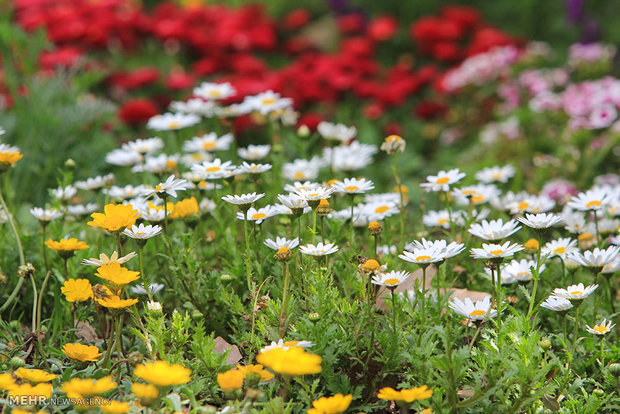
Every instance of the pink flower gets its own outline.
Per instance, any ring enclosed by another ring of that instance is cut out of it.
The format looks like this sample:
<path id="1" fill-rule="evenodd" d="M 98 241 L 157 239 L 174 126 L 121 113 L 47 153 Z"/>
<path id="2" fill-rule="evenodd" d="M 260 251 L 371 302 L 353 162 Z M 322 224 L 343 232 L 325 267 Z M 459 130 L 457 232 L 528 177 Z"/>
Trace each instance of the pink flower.
<path id="1" fill-rule="evenodd" d="M 595 129 L 605 128 L 611 125 L 617 118 L 618 114 L 615 106 L 608 104 L 603 104 L 594 108 L 589 116 L 590 128 Z"/>

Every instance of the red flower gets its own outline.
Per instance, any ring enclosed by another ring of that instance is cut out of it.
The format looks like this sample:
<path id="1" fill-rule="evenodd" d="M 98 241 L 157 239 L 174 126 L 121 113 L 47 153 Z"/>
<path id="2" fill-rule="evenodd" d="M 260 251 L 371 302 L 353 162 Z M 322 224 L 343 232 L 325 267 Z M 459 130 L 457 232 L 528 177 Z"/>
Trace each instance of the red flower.
<path id="1" fill-rule="evenodd" d="M 309 22 L 311 17 L 309 12 L 304 9 L 297 9 L 290 12 L 283 18 L 282 23 L 285 28 L 289 30 L 293 30 L 301 28 Z"/>
<path id="2" fill-rule="evenodd" d="M 419 101 L 414 110 L 416 116 L 422 119 L 427 120 L 442 116 L 447 112 L 447 106 L 441 103 L 427 100 Z"/>
<path id="3" fill-rule="evenodd" d="M 390 122 L 385 126 L 384 131 L 384 135 L 388 136 L 391 135 L 395 135 L 402 136 L 403 134 L 403 129 L 401 125 L 395 122 Z"/>
<path id="4" fill-rule="evenodd" d="M 72 47 L 64 47 L 49 51 L 42 52 L 39 58 L 39 62 L 42 68 L 46 70 L 52 70 L 58 67 L 69 67 L 76 63 L 81 56 L 81 52 L 77 49 Z"/>
<path id="5" fill-rule="evenodd" d="M 465 6 L 455 5 L 449 5 L 442 7 L 441 12 L 442 16 L 449 20 L 453 21 L 457 23 L 464 28 L 470 28 L 477 25 L 481 20 L 481 16 L 479 11 L 474 8 Z"/>
<path id="6" fill-rule="evenodd" d="M 114 87 L 126 90 L 131 90 L 141 88 L 156 83 L 159 78 L 159 71 L 153 67 L 143 67 L 130 72 L 123 72 L 112 75 L 110 81 Z"/>
<path id="7" fill-rule="evenodd" d="M 318 124 L 324 120 L 322 116 L 316 113 L 311 112 L 307 112 L 300 117 L 297 124 L 298 128 L 303 125 L 307 126 L 311 130 L 309 131 L 315 132 L 318 126 Z"/>
<path id="8" fill-rule="evenodd" d="M 173 90 L 181 90 L 190 88 L 194 85 L 195 81 L 194 77 L 191 75 L 181 71 L 176 71 L 169 74 L 166 83 L 166 88 Z"/>
<path id="9" fill-rule="evenodd" d="M 369 37 L 376 41 L 384 41 L 388 40 L 393 37 L 396 32 L 398 28 L 398 23 L 397 19 L 391 16 L 381 16 L 371 21 L 367 29 Z"/>
<path id="10" fill-rule="evenodd" d="M 444 61 L 454 61 L 459 59 L 461 55 L 457 44 L 452 42 L 438 42 L 432 46 L 432 54 L 437 60 Z"/>
<path id="11" fill-rule="evenodd" d="M 479 30 L 474 33 L 473 38 L 467 50 L 467 56 L 473 56 L 473 55 L 485 52 L 496 46 L 503 46 L 515 43 L 514 39 L 497 29 L 489 27 L 479 29 Z"/>
<path id="12" fill-rule="evenodd" d="M 192 70 L 196 75 L 201 76 L 205 76 L 210 75 L 214 73 L 219 69 L 220 65 L 220 59 L 213 57 L 205 57 L 195 62 L 192 66 Z"/>
<path id="13" fill-rule="evenodd" d="M 338 18 L 337 23 L 339 30 L 343 33 L 351 33 L 360 31 L 364 25 L 364 17 L 360 14 L 351 14 Z"/>
<path id="14" fill-rule="evenodd" d="M 381 104 L 374 102 L 376 103 L 371 103 L 363 107 L 362 112 L 366 118 L 370 119 L 371 120 L 375 120 L 379 118 L 384 114 L 384 110 Z"/>
<path id="15" fill-rule="evenodd" d="M 139 126 L 146 123 L 149 118 L 158 114 L 159 112 L 157 106 L 151 101 L 147 99 L 134 99 L 125 102 L 119 110 L 118 115 L 119 119 L 126 124 L 132 126 Z"/>

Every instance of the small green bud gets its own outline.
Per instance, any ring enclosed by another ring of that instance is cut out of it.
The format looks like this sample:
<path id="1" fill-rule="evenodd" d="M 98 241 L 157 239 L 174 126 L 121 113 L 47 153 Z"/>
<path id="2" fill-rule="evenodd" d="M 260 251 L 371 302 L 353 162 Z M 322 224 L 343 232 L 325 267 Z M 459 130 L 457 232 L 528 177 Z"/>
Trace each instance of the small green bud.
<path id="1" fill-rule="evenodd" d="M 620 377 L 620 363 L 613 363 L 609 365 L 609 372 L 616 377 Z"/>
<path id="2" fill-rule="evenodd" d="M 543 339 L 539 341 L 539 343 L 540 347 L 545 351 L 547 351 L 551 346 L 551 341 L 547 339 Z"/>
<path id="3" fill-rule="evenodd" d="M 306 125 L 302 125 L 298 128 L 297 133 L 297 135 L 300 137 L 305 138 L 309 136 L 311 132 L 308 126 Z"/>
<path id="4" fill-rule="evenodd" d="M 229 274 L 222 274 L 220 277 L 222 281 L 229 281 L 233 279 L 231 275 Z"/>
<path id="5" fill-rule="evenodd" d="M 312 321 L 314 322 L 319 320 L 320 319 L 320 315 L 316 312 L 311 312 L 308 314 L 308 318 Z"/>
<path id="6" fill-rule="evenodd" d="M 66 160 L 64 164 L 65 168 L 70 169 L 74 169 L 76 166 L 76 164 L 74 160 L 70 158 Z"/>
<path id="7" fill-rule="evenodd" d="M 593 395 L 600 398 L 604 396 L 605 396 L 605 391 L 599 388 L 595 388 L 593 391 Z"/>
<path id="8" fill-rule="evenodd" d="M 16 357 L 18 356 L 11 358 L 9 362 L 9 366 L 13 369 L 15 369 L 26 366 L 25 365 L 25 360 L 20 357 Z"/>

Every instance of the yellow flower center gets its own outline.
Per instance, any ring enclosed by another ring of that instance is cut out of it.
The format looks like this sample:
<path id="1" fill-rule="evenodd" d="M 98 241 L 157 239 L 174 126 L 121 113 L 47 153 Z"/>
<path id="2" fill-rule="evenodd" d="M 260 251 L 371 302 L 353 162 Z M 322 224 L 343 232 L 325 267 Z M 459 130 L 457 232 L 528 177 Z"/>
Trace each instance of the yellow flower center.
<path id="1" fill-rule="evenodd" d="M 291 250 L 287 247 L 280 247 L 277 252 L 277 254 L 284 254 L 289 252 Z"/>
<path id="2" fill-rule="evenodd" d="M 494 250 L 490 251 L 491 254 L 497 256 L 503 253 L 503 250 L 499 249 L 498 250 Z"/>
<path id="3" fill-rule="evenodd" d="M 475 203 L 480 203 L 484 201 L 485 201 L 485 197 L 482 195 L 475 195 L 477 196 L 473 196 L 471 200 Z"/>
<path id="4" fill-rule="evenodd" d="M 463 190 L 462 193 L 463 195 L 467 196 L 476 194 L 476 191 L 474 190 Z"/>
<path id="5" fill-rule="evenodd" d="M 216 89 L 211 89 L 208 94 L 211 98 L 215 98 L 215 99 L 220 97 L 221 96 L 221 92 L 220 91 Z"/>
<path id="6" fill-rule="evenodd" d="M 295 180 L 303 179 L 305 177 L 305 173 L 301 171 L 298 171 L 293 175 Z"/>
<path id="7" fill-rule="evenodd" d="M 604 266 L 603 267 L 602 271 L 611 271 L 615 268 L 614 267 L 612 264 L 608 264 Z"/>
<path id="8" fill-rule="evenodd" d="M 431 257 L 426 255 L 422 255 L 417 257 L 416 258 L 415 260 L 419 262 L 421 261 L 430 260 L 431 258 Z"/>
<path id="9" fill-rule="evenodd" d="M 348 186 L 343 188 L 345 189 L 345 190 L 349 192 L 352 192 L 357 190 L 360 188 L 357 186 Z"/>
<path id="10" fill-rule="evenodd" d="M 523 201 L 519 203 L 517 207 L 520 210 L 524 210 L 528 208 L 530 203 Z"/>
<path id="11" fill-rule="evenodd" d="M 559 247 L 555 249 L 554 250 L 553 252 L 557 254 L 564 254 L 566 252 L 566 248 L 564 247 Z"/>
<path id="12" fill-rule="evenodd" d="M 264 213 L 254 213 L 251 218 L 257 220 L 262 219 L 266 217 L 266 214 Z"/>
<path id="13" fill-rule="evenodd" d="M 155 191 L 159 192 L 162 191 L 162 184 L 158 184 L 155 188 Z"/>
<path id="14" fill-rule="evenodd" d="M 442 218 L 438 220 L 438 224 L 441 225 L 442 225 L 448 222 L 449 220 L 446 218 Z"/>
<path id="15" fill-rule="evenodd" d="M 386 205 L 378 207 L 375 210 L 376 213 L 383 213 L 389 210 L 389 206 L 384 206 Z"/>
<path id="16" fill-rule="evenodd" d="M 181 126 L 180 122 L 176 121 L 172 121 L 168 123 L 168 129 L 176 129 L 180 127 Z"/>
<path id="17" fill-rule="evenodd" d="M 436 180 L 436 184 L 441 184 L 439 185 L 447 184 L 450 180 L 450 178 L 448 177 L 441 177 Z"/>
<path id="18" fill-rule="evenodd" d="M 308 195 L 311 197 L 317 197 L 320 195 L 317 193 L 313 193 Z"/>
<path id="19" fill-rule="evenodd" d="M 166 163 L 166 167 L 169 169 L 175 168 L 177 166 L 177 162 L 173 160 L 167 160 Z"/>
<path id="20" fill-rule="evenodd" d="M 483 316 L 485 313 L 485 311 L 477 309 L 470 313 L 470 316 Z"/>
<path id="21" fill-rule="evenodd" d="M 593 329 L 596 333 L 603 334 L 607 332 L 608 332 L 608 330 L 606 326 L 602 325 L 598 326 L 595 326 Z"/>
<path id="22" fill-rule="evenodd" d="M 216 148 L 216 142 L 212 141 L 207 141 L 203 143 L 202 146 L 204 150 L 208 151 L 212 150 Z"/>
<path id="23" fill-rule="evenodd" d="M 500 180 L 503 176 L 501 172 L 497 172 L 492 175 L 492 177 L 493 179 Z"/>
<path id="24" fill-rule="evenodd" d="M 206 171 L 209 172 L 216 172 L 221 170 L 221 167 L 217 166 L 214 166 L 206 168 Z"/>
<path id="25" fill-rule="evenodd" d="M 272 105 L 276 103 L 277 102 L 275 98 L 271 97 L 267 98 L 263 98 L 261 102 L 262 104 L 266 106 L 268 105 Z"/>
<path id="26" fill-rule="evenodd" d="M 573 291 L 569 293 L 572 295 L 581 295 L 584 293 L 581 291 Z"/>
<path id="27" fill-rule="evenodd" d="M 598 200 L 595 200 L 588 202 L 586 205 L 587 208 L 598 207 L 600 207 L 602 204 L 602 202 Z"/>
<path id="28" fill-rule="evenodd" d="M 384 282 L 386 285 L 393 286 L 399 283 L 400 282 L 399 279 L 395 278 L 391 278 L 384 281 Z"/>

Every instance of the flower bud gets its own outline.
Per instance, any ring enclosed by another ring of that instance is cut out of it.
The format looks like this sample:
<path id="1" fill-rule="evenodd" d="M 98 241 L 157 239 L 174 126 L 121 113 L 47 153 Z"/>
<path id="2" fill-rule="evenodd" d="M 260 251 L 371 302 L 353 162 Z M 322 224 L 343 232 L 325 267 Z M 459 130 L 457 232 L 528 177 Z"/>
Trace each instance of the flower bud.
<path id="1" fill-rule="evenodd" d="M 544 351 L 547 351 L 551 346 L 551 341 L 547 339 L 543 339 L 539 341 L 539 344 Z"/>
<path id="2" fill-rule="evenodd" d="M 147 301 L 147 308 L 150 312 L 155 313 L 161 313 L 162 311 L 162 306 L 160 302 L 154 301 Z"/>
<path id="3" fill-rule="evenodd" d="M 309 136 L 311 132 L 308 126 L 306 125 L 301 125 L 297 130 L 297 135 L 302 138 L 306 138 Z"/>

